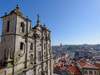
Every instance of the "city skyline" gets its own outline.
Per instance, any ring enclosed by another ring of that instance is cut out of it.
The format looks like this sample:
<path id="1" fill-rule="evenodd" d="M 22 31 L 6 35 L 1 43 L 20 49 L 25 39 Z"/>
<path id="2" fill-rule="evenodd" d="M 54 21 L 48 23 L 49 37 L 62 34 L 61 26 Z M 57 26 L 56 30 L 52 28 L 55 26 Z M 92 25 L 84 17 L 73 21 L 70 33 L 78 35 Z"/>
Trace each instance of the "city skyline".
<path id="1" fill-rule="evenodd" d="M 41 1 L 37 0 L 31 1 L 33 0 L 19 0 L 21 1 L 15 0 L 17 1 L 11 0 L 1 0 L 0 5 L 0 16 L 3 16 L 5 12 L 9 12 L 10 10 L 15 8 L 17 4 L 18 4 L 24 14 L 29 17 L 32 21 L 32 23 L 33 27 L 36 23 L 37 14 L 41 15 L 40 16 L 40 19 L 43 24 L 48 24 L 46 25 L 52 32 L 52 45 L 59 45 L 60 43 L 65 44 L 100 44 L 100 4 L 99 6 L 100 2 L 99 0 L 83 0 L 60 0 L 62 1 L 56 0 L 43 0 Z M 2 23 L 0 19 L 0 33 L 2 29 Z"/>

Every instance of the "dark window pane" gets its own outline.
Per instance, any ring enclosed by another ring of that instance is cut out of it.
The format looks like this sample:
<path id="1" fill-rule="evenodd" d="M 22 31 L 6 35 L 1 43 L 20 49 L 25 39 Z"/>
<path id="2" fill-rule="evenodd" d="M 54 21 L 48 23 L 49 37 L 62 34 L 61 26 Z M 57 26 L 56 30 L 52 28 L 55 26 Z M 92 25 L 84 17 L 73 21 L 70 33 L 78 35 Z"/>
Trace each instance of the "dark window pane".
<path id="1" fill-rule="evenodd" d="M 92 71 L 89 71 L 89 74 L 92 74 Z"/>
<path id="2" fill-rule="evenodd" d="M 20 49 L 23 50 L 24 48 L 24 43 L 21 42 L 20 45 Z"/>
<path id="3" fill-rule="evenodd" d="M 30 50 L 33 50 L 33 43 L 31 43 L 30 48 Z"/>
<path id="4" fill-rule="evenodd" d="M 41 61 L 42 59 L 42 52 L 40 50 L 38 53 L 38 60 Z"/>
<path id="5" fill-rule="evenodd" d="M 21 30 L 24 34 L 25 30 L 25 26 L 23 22 L 21 22 Z"/>
<path id="6" fill-rule="evenodd" d="M 9 28 L 10 24 L 10 21 L 7 21 L 7 30 L 5 31 L 9 32 L 10 26 Z"/>

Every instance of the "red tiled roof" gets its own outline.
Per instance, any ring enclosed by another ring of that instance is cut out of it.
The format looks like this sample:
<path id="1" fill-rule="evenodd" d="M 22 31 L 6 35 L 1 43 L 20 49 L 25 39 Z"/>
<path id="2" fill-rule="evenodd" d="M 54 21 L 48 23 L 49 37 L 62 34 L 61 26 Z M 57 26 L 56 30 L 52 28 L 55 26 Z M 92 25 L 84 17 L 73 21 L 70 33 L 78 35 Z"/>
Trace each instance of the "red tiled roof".
<path id="1" fill-rule="evenodd" d="M 80 68 L 91 68 L 98 69 L 98 67 L 97 67 L 93 64 L 83 60 L 78 62 L 80 66 Z"/>
<path id="2" fill-rule="evenodd" d="M 99 68 L 100 70 L 100 63 L 95 63 L 95 66 Z"/>
<path id="3" fill-rule="evenodd" d="M 62 69 L 64 66 L 64 64 L 60 62 L 61 63 L 55 64 L 54 63 L 54 68 Z"/>
<path id="4" fill-rule="evenodd" d="M 79 69 L 76 65 L 72 64 L 70 65 L 68 65 L 67 70 L 69 72 L 72 74 L 79 75 L 81 75 L 81 73 Z"/>
<path id="5" fill-rule="evenodd" d="M 64 66 L 65 65 L 60 63 L 58 64 L 55 66 L 54 65 L 54 69 L 55 73 L 57 70 L 58 72 L 61 71 L 66 71 L 66 67 Z"/>
<path id="6" fill-rule="evenodd" d="M 99 68 L 94 65 L 95 64 L 88 63 L 87 63 L 82 67 L 87 68 L 93 68 L 97 69 Z"/>
<path id="7" fill-rule="evenodd" d="M 81 67 L 82 67 L 87 63 L 84 61 L 80 61 L 78 62 Z"/>

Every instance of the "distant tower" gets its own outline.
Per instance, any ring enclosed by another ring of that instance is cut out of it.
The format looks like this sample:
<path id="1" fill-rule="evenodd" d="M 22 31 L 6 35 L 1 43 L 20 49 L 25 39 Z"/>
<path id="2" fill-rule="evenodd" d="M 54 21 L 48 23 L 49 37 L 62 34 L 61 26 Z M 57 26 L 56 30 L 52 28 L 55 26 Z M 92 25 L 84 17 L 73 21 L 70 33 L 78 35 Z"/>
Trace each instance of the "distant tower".
<path id="1" fill-rule="evenodd" d="M 62 43 L 60 43 L 60 47 L 62 48 Z"/>

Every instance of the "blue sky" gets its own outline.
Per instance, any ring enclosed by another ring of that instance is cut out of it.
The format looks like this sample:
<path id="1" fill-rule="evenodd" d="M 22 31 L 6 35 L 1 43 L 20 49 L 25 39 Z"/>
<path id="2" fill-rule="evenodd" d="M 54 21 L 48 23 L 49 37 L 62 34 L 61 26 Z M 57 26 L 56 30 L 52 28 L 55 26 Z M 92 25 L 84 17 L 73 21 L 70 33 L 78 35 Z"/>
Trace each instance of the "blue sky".
<path id="1" fill-rule="evenodd" d="M 4 15 L 4 12 L 7 12 L 15 8 L 18 3 L 21 9 L 24 13 L 25 15 L 29 16 L 29 17 L 32 21 L 34 27 L 36 20 L 36 16 L 38 13 L 40 14 L 41 22 L 47 25 L 52 32 L 52 45 L 59 45 L 60 43 L 65 44 L 100 44 L 100 0 L 1 0 L 0 3 L 0 16 Z M 0 19 L 0 21 L 0 32 L 1 30 L 2 23 Z"/>

